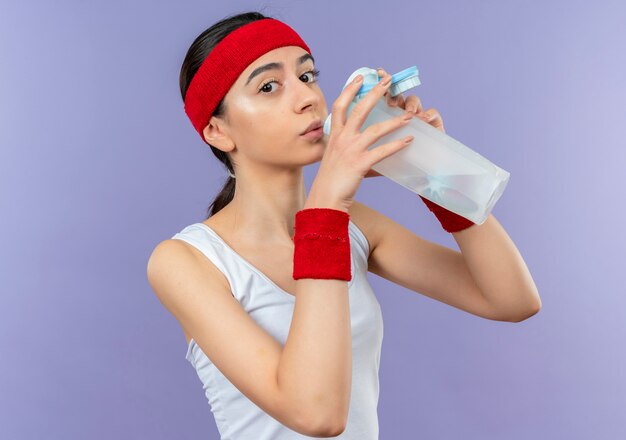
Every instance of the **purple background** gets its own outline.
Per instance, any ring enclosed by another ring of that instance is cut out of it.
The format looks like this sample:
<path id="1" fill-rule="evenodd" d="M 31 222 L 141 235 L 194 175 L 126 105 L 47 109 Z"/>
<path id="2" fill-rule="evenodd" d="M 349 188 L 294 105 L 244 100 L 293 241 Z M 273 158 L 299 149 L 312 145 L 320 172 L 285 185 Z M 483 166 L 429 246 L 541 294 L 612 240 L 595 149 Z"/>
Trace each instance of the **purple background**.
<path id="1" fill-rule="evenodd" d="M 186 50 L 199 33 L 226 15 L 256 9 L 288 23 L 299 32 L 314 52 L 329 107 L 351 72 L 360 66 L 383 67 L 393 73 L 416 64 L 423 84 L 414 90 L 426 107 L 439 109 L 448 133 L 511 173 L 509 185 L 493 212 L 520 250 L 538 286 L 544 308 L 537 315 L 519 324 L 484 320 L 369 274 L 385 317 L 379 410 L 381 439 L 626 439 L 625 268 L 624 201 L 625 129 L 626 8 L 620 2 L 542 1 L 462 1 L 328 2 L 72 1 L 3 1 L 0 12 L 0 227 L 0 437 L 8 439 L 219 438 L 197 374 L 184 358 L 186 347 L 182 330 L 151 290 L 145 274 L 147 259 L 154 246 L 189 224 L 200 221 L 227 174 L 196 134 L 184 113 L 178 87 L 178 73 Z M 458 250 L 457 244 L 414 194 L 384 177 L 363 180 L 356 198 L 389 216 L 423 237 Z M 307 188 L 315 177 L 317 164 L 305 169 Z"/>

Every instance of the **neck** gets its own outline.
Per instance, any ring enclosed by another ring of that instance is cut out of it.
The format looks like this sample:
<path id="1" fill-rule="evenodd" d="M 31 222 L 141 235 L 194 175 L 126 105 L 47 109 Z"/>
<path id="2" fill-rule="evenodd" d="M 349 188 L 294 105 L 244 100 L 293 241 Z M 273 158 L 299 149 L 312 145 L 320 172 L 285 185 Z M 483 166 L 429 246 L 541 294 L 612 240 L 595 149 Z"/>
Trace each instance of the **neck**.
<path id="1" fill-rule="evenodd" d="M 231 237 L 244 243 L 267 244 L 282 244 L 291 243 L 294 232 L 295 214 L 304 207 L 307 195 L 303 177 L 302 168 L 295 171 L 275 172 L 270 175 L 251 175 L 248 169 L 247 173 L 237 172 L 235 195 L 233 200 L 219 212 L 226 221 L 225 226 L 228 230 Z"/>

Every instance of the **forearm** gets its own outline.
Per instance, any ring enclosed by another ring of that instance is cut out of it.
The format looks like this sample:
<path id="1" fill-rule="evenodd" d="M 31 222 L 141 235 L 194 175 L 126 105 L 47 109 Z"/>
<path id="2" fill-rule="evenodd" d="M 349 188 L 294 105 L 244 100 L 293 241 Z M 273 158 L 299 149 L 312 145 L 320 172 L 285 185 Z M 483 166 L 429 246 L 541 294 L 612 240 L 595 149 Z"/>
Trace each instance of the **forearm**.
<path id="1" fill-rule="evenodd" d="M 330 279 L 301 279 L 296 282 L 296 299 L 290 328 L 279 366 L 278 377 L 279 387 L 291 402 L 299 402 L 299 406 L 312 418 L 312 424 L 331 425 L 346 419 L 351 389 L 352 357 L 351 329 L 347 281 Z"/>
<path id="2" fill-rule="evenodd" d="M 526 265 L 518 250 L 504 229 L 491 213 L 483 225 L 474 225 L 461 231 L 452 234 L 460 249 L 466 264 L 476 283 L 487 300 L 501 311 L 503 317 L 513 320 L 521 320 L 537 312 L 541 306 L 541 301 L 536 286 Z"/>
<path id="3" fill-rule="evenodd" d="M 279 386 L 291 402 L 299 402 L 298 406 L 308 413 L 312 419 L 311 423 L 321 427 L 343 423 L 347 418 L 351 389 L 352 367 L 352 339 L 347 281 L 338 279 L 325 279 L 303 278 L 296 281 L 296 300 L 289 333 L 280 362 L 278 376 Z M 347 210 L 309 197 L 304 209 L 318 207 Z"/>

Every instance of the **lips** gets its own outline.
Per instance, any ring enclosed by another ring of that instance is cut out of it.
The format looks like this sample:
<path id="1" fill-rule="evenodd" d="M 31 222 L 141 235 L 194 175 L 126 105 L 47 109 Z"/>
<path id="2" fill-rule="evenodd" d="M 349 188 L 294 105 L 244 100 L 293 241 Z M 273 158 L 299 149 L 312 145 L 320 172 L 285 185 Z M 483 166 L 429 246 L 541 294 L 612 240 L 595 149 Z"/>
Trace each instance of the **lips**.
<path id="1" fill-rule="evenodd" d="M 318 119 L 314 121 L 300 134 L 303 135 L 310 131 L 315 130 L 323 126 L 322 121 Z"/>

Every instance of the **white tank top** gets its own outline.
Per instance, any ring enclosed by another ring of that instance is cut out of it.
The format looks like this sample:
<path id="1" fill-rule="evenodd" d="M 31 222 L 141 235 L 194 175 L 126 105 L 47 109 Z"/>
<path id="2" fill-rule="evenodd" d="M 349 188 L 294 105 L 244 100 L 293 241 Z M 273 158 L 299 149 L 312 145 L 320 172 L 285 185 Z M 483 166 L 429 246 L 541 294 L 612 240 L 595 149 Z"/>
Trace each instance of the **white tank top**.
<path id="1" fill-rule="evenodd" d="M 367 258 L 369 254 L 369 245 L 363 233 L 353 222 L 349 221 L 352 278 L 348 283 L 352 338 L 352 377 L 351 398 L 346 429 L 342 434 L 333 438 L 351 440 L 377 440 L 379 430 L 377 412 L 379 393 L 379 379 L 378 375 L 383 334 L 383 322 L 380 306 L 367 278 Z M 227 278 L 234 296 L 251 317 L 283 346 L 287 340 L 296 298 L 282 289 L 226 244 L 217 233 L 203 223 L 195 223 L 186 227 L 171 238 L 183 240 L 199 249 Z M 284 440 L 313 438 L 298 433 L 282 424 L 258 407 L 234 386 L 214 365 L 192 338 L 185 357 L 195 369 L 202 384 L 222 440 Z"/>

